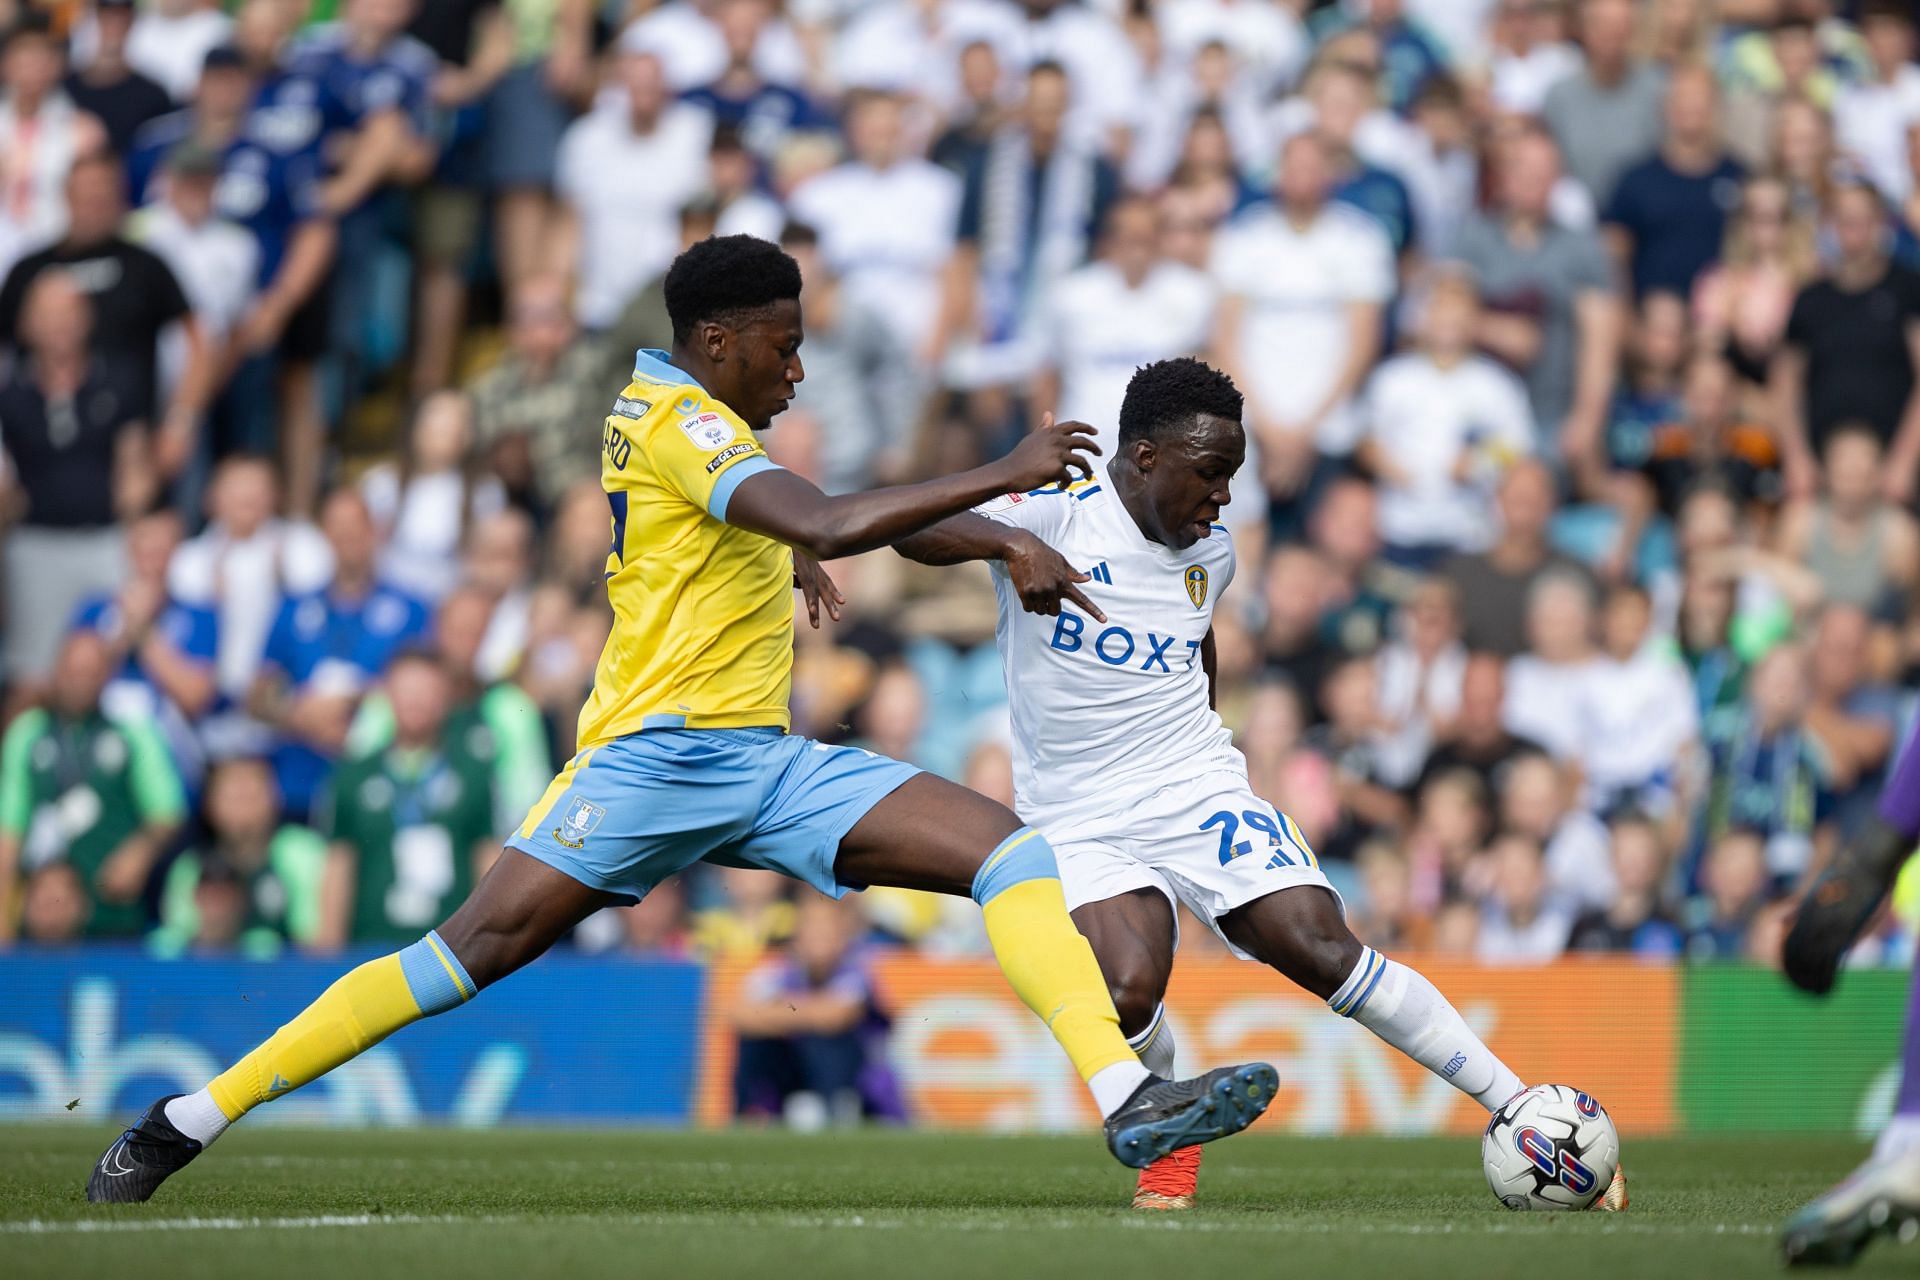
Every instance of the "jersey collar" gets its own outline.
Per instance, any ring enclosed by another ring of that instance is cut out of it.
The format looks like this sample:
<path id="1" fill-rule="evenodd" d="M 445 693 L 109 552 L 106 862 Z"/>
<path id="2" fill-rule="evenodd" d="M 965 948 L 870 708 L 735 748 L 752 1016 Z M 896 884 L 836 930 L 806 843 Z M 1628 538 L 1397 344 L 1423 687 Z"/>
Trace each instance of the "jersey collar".
<path id="1" fill-rule="evenodd" d="M 683 370 L 672 364 L 669 352 L 660 349 L 642 348 L 635 353 L 634 374 L 661 383 L 676 385 L 687 384 L 706 389 L 699 381 Z"/>

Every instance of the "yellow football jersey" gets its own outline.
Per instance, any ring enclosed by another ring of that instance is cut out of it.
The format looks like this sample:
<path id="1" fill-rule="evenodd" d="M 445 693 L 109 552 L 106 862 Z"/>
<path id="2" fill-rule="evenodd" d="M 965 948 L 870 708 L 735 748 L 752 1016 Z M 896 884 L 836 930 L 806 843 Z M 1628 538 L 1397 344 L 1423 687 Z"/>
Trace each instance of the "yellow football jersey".
<path id="1" fill-rule="evenodd" d="M 581 751 L 650 728 L 790 727 L 789 696 L 793 653 L 792 552 L 785 544 L 724 523 L 726 504 L 742 479 L 776 467 L 738 417 L 655 349 L 638 352 L 632 380 L 605 421 L 601 473 L 612 511 L 612 544 L 606 566 L 607 589 L 616 617 L 577 727 Z"/>

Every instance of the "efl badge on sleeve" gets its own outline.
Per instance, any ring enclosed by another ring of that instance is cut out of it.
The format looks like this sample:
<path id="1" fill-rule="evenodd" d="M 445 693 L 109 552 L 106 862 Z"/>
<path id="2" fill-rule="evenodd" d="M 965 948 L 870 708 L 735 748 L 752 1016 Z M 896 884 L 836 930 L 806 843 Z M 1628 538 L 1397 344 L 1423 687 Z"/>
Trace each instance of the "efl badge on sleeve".
<path id="1" fill-rule="evenodd" d="M 679 426 L 696 447 L 709 451 L 721 448 L 733 440 L 735 433 L 732 424 L 719 414 L 708 412 L 682 421 Z"/>
<path id="2" fill-rule="evenodd" d="M 1187 568 L 1184 574 L 1184 584 L 1188 595 L 1196 609 L 1204 607 L 1208 592 L 1208 573 L 1204 566 L 1195 565 Z"/>

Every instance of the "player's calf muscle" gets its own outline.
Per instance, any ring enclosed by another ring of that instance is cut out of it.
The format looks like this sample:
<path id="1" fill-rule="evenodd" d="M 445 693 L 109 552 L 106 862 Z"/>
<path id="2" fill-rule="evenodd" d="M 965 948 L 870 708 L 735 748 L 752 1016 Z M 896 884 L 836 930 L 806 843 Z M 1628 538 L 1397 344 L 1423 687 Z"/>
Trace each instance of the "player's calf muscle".
<path id="1" fill-rule="evenodd" d="M 1221 921 L 1228 936 L 1238 946 L 1316 996 L 1325 999 L 1337 991 L 1362 955 L 1363 947 L 1347 927 L 1332 894 L 1300 888 L 1270 894 L 1234 911 Z"/>

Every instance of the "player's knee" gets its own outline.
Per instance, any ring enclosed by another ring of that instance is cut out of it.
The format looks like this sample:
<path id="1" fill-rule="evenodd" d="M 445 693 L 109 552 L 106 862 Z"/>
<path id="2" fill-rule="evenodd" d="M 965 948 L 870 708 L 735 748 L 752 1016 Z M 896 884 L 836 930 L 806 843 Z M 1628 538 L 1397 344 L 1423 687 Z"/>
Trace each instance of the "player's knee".
<path id="1" fill-rule="evenodd" d="M 1146 1030 L 1164 997 L 1164 978 L 1153 964 L 1144 958 L 1117 965 L 1109 977 L 1109 991 L 1118 1015 L 1123 1034 L 1132 1037 Z"/>

